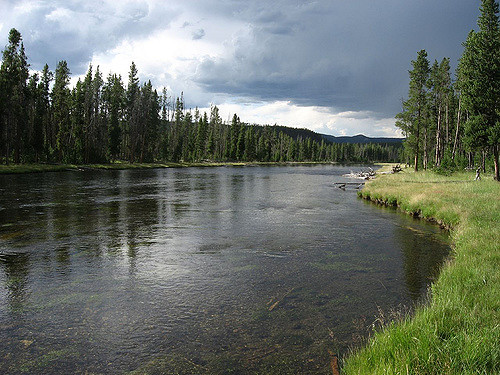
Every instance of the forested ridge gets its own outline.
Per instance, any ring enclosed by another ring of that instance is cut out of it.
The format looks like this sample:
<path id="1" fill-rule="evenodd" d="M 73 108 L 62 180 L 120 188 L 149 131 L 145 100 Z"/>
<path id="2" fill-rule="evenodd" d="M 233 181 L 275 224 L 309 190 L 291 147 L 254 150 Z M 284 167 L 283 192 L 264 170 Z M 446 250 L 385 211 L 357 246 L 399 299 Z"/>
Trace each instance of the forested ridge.
<path id="1" fill-rule="evenodd" d="M 406 159 L 414 165 L 415 170 L 432 168 L 444 171 L 466 167 L 473 168 L 480 167 L 485 172 L 493 166 L 496 180 L 500 180 L 499 169 L 500 134 L 500 43 L 499 4 L 493 0 L 482 0 L 478 22 L 479 31 L 472 30 L 463 44 L 464 50 L 456 71 L 454 82 L 452 78 L 449 58 L 443 58 L 439 63 L 436 59 L 431 65 L 426 50 L 419 51 L 416 60 L 411 62 L 412 68 L 409 72 L 410 80 L 408 98 L 402 102 L 403 111 L 396 116 L 396 124 L 403 132 L 406 138 L 405 143 Z"/>
<path id="2" fill-rule="evenodd" d="M 159 94 L 150 81 L 140 83 L 137 66 L 132 62 L 125 85 L 121 76 L 110 72 L 105 79 L 99 68 L 90 65 L 84 78 L 78 80 L 74 87 L 70 87 L 71 74 L 67 62 L 63 60 L 58 63 L 54 74 L 46 64 L 42 71 L 30 73 L 28 59 L 25 52 L 21 35 L 15 28 L 9 32 L 8 44 L 3 52 L 0 73 L 0 117 L 1 159 L 2 163 L 37 163 L 41 162 L 82 164 L 111 162 L 116 161 L 141 162 L 180 161 L 189 162 L 212 161 L 262 161 L 267 162 L 308 161 L 358 162 L 399 160 L 401 148 L 397 145 L 383 144 L 334 144 L 324 139 L 321 135 L 305 129 L 297 129 L 280 126 L 245 125 L 235 113 L 230 123 L 223 122 L 217 106 L 212 105 L 209 114 L 186 108 L 184 96 L 174 97 L 164 88 Z"/>

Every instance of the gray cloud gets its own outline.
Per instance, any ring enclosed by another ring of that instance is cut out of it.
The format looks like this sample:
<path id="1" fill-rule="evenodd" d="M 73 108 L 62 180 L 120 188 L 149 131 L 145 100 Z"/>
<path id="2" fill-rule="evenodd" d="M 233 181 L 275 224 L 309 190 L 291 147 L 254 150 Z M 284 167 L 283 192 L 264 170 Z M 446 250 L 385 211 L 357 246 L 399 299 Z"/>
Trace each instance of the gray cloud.
<path id="1" fill-rule="evenodd" d="M 97 0 L 90 0 L 85 2 L 73 0 L 56 0 L 49 2 L 22 2 L 17 4 L 17 8 L 9 7 L 10 17 L 0 21 L 5 22 L 0 42 L 6 43 L 6 30 L 15 27 L 22 33 L 24 42 L 33 68 L 38 69 L 48 62 L 53 69 L 59 60 L 66 59 L 73 73 L 80 74 L 85 71 L 94 54 L 106 51 L 114 47 L 124 40 L 138 38 L 146 36 L 158 29 L 168 28 L 171 21 L 179 13 L 162 4 L 156 3 L 150 4 L 144 1 L 122 2 L 105 2 Z"/>
<path id="2" fill-rule="evenodd" d="M 389 0 L 375 2 L 371 0 L 341 1 L 295 2 L 282 0 L 270 3 L 256 2 L 241 3 L 226 10 L 234 17 L 240 17 L 251 25 L 251 34 L 237 39 L 233 55 L 220 58 L 205 59 L 200 65 L 196 79 L 208 91 L 250 96 L 266 100 L 289 100 L 300 105 L 312 105 L 332 107 L 338 110 L 369 110 L 377 112 L 382 116 L 391 116 L 399 110 L 401 96 L 406 95 L 410 60 L 415 58 L 417 50 L 426 49 L 432 58 L 450 57 L 455 62 L 461 54 L 461 43 L 466 37 L 468 31 L 475 26 L 479 3 L 468 0 L 418 1 Z"/>
<path id="3" fill-rule="evenodd" d="M 205 30 L 203 29 L 198 29 L 192 33 L 192 39 L 194 40 L 198 40 L 202 39 L 205 35 Z"/>
<path id="4" fill-rule="evenodd" d="M 186 91 L 201 87 L 207 101 L 217 95 L 236 98 L 244 97 L 251 101 L 286 100 L 298 105 L 327 107 L 334 111 L 375 111 L 382 117 L 392 117 L 400 108 L 400 100 L 407 92 L 409 63 L 420 49 L 426 49 L 431 59 L 449 57 L 454 65 L 462 52 L 461 45 L 470 29 L 475 27 L 481 1 L 459 0 L 357 0 L 353 1 L 335 0 L 306 1 L 302 0 L 196 0 L 175 3 L 149 0 L 110 1 L 92 0 L 85 2 L 77 0 L 23 1 L 2 0 L 0 4 L 0 21 L 3 25 L 0 41 L 5 46 L 8 28 L 15 27 L 21 31 L 32 66 L 37 70 L 47 62 L 53 69 L 58 60 L 67 59 L 74 74 L 84 73 L 94 53 L 105 53 L 124 41 L 147 37 L 158 30 L 169 28 L 172 21 L 182 14 L 187 20 L 182 27 L 188 30 L 196 26 L 200 28 L 187 34 L 187 38 L 208 40 L 214 33 L 210 29 L 225 22 L 237 22 L 247 26 L 247 33 L 227 36 L 226 55 L 200 59 L 195 73 L 187 72 L 185 78 L 187 87 L 178 88 Z M 198 105 L 204 105 L 202 95 L 197 91 Z"/>

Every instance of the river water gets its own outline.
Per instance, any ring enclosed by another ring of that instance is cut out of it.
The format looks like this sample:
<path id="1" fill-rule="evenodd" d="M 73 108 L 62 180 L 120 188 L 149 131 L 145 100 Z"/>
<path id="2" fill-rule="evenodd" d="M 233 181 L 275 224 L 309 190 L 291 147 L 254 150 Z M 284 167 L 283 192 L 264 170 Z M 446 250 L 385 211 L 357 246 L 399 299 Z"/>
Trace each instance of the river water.
<path id="1" fill-rule="evenodd" d="M 69 172 L 0 176 L 0 374 L 58 374 L 65 373 L 100 374 L 246 374 L 329 373 L 332 352 L 340 358 L 351 348 L 361 345 L 383 315 L 385 320 L 394 311 L 406 310 L 421 300 L 449 250 L 448 235 L 437 227 L 389 209 L 384 209 L 356 198 L 355 189 L 336 189 L 333 182 L 352 181 L 341 175 L 361 168 L 320 165 L 312 166 L 235 167 Z"/>

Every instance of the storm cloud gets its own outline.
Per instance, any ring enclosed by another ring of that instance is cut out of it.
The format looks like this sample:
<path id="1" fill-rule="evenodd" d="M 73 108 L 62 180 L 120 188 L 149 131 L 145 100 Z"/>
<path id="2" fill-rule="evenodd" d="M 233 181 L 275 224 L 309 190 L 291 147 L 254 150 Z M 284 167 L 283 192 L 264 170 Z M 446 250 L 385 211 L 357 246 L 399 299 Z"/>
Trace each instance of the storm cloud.
<path id="1" fill-rule="evenodd" d="M 67 59 L 73 74 L 84 74 L 89 62 L 108 65 L 109 69 L 126 69 L 132 60 L 136 61 L 143 77 L 151 78 L 158 87 L 167 86 L 175 92 L 185 91 L 191 106 L 207 107 L 214 102 L 232 109 L 251 107 L 250 115 L 256 117 L 261 106 L 262 123 L 303 117 L 314 112 L 317 125 L 301 124 L 307 127 L 345 133 L 352 124 L 383 123 L 378 130 L 367 125 L 352 130 L 378 135 L 391 134 L 389 122 L 400 109 L 401 98 L 407 95 L 409 63 L 420 49 L 427 49 L 430 59 L 449 57 L 454 67 L 462 51 L 462 43 L 471 29 L 475 27 L 481 1 L 469 0 L 357 0 L 353 1 L 333 0 L 304 1 L 284 0 L 267 1 L 261 0 L 197 0 L 182 2 L 156 0 L 90 1 L 67 0 L 21 1 L 3 0 L 0 5 L 0 43 L 6 45 L 8 29 L 15 27 L 21 31 L 32 67 L 38 70 L 47 62 L 53 69 L 58 60 Z M 282 113 L 283 117 L 272 117 L 269 108 Z M 301 116 L 294 116 L 301 108 L 305 108 Z"/>
<path id="2" fill-rule="evenodd" d="M 393 114 L 400 105 L 400 97 L 406 93 L 410 60 L 414 59 L 418 50 L 426 48 L 432 58 L 450 57 L 455 62 L 461 54 L 461 43 L 475 23 L 478 5 L 470 1 L 383 1 L 359 0 L 353 1 L 296 2 L 280 1 L 258 5 L 254 2 L 243 9 L 234 10 L 233 16 L 241 17 L 251 25 L 248 33 L 234 41 L 234 49 L 230 55 L 204 60 L 200 65 L 196 79 L 206 90 L 260 98 L 264 100 L 288 100 L 301 105 L 311 105 L 331 107 L 338 110 L 369 110 L 385 115 Z"/>

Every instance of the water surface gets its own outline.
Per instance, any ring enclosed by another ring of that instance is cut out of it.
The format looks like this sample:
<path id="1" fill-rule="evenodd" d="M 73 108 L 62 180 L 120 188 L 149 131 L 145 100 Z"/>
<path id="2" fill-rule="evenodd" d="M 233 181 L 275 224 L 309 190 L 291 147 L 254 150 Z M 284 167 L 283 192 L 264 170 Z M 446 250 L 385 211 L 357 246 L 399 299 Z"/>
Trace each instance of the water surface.
<path id="1" fill-rule="evenodd" d="M 144 373 L 218 374 L 273 373 L 329 373 L 330 352 L 341 356 L 365 339 L 378 314 L 411 305 L 420 299 L 449 249 L 446 234 L 436 227 L 360 200 L 351 188 L 344 191 L 333 186 L 334 181 L 355 181 L 340 177 L 355 167 L 323 166 L 300 166 L 292 167 L 240 167 L 68 172 L 0 176 L 0 373 L 19 374 L 91 373 L 95 374 Z"/>

